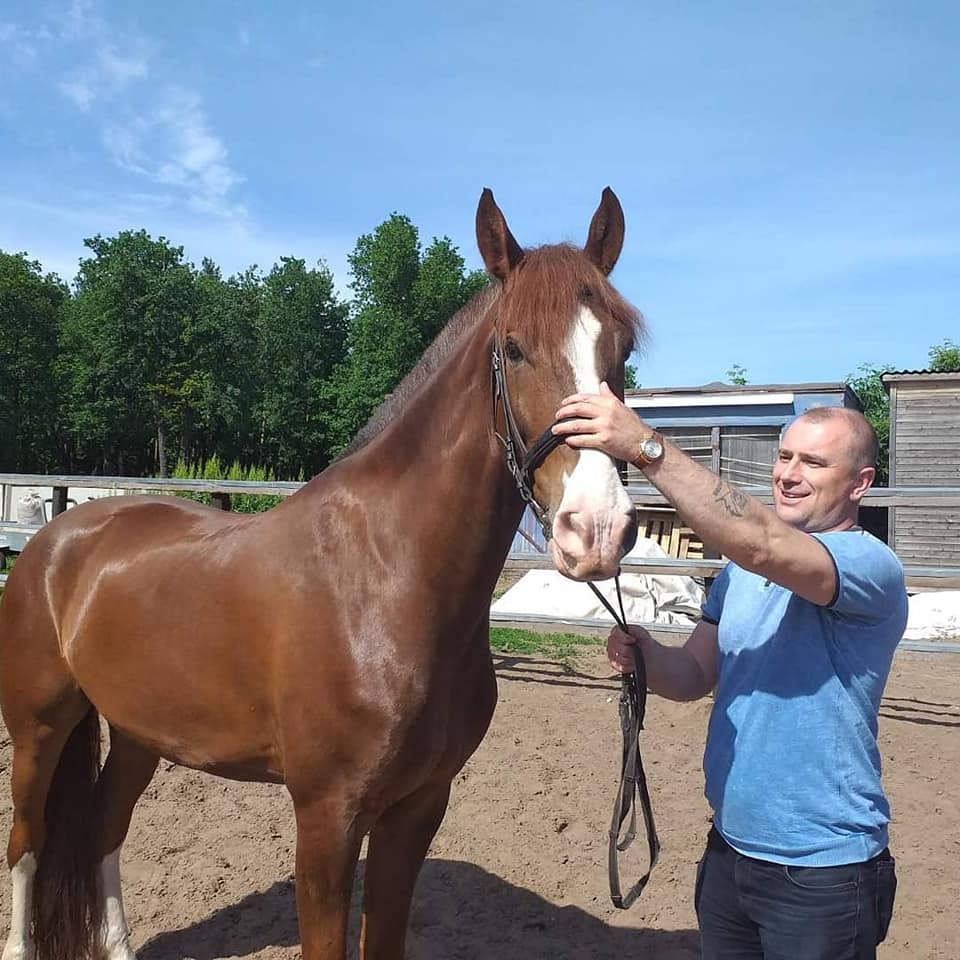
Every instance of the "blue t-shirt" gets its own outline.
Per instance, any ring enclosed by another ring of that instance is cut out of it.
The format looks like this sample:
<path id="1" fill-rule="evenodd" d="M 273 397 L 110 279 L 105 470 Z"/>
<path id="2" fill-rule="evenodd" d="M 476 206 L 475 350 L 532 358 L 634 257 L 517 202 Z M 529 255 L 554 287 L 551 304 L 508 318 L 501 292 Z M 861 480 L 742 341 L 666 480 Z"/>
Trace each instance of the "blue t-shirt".
<path id="1" fill-rule="evenodd" d="M 895 649 L 906 627 L 907 599 L 901 562 L 885 544 L 865 532 L 858 530 L 815 534 L 832 556 L 838 573 L 837 595 L 828 607 L 819 606 L 730 563 L 714 583 L 703 609 L 703 618 L 718 624 L 719 671 L 704 755 L 705 791 L 718 830 L 731 846 L 745 855 L 778 863 L 809 866 L 837 865 L 868 860 L 886 847 L 889 806 L 880 784 L 881 762 L 877 742 L 877 714 Z"/>

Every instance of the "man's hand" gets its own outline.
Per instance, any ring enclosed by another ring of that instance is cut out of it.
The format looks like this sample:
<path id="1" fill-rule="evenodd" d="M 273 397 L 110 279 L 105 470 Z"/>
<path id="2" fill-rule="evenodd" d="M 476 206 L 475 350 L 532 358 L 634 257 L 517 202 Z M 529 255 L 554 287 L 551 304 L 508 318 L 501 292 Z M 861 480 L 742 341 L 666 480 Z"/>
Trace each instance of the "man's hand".
<path id="1" fill-rule="evenodd" d="M 636 655 L 635 648 L 643 641 L 652 641 L 650 634 L 640 626 L 628 626 L 628 634 L 616 627 L 612 630 L 607 641 L 607 654 L 609 663 L 614 670 L 620 673 L 631 673 L 636 671 Z"/>
<path id="2" fill-rule="evenodd" d="M 553 433 L 564 437 L 568 445 L 572 447 L 602 450 L 615 459 L 632 462 L 639 456 L 641 442 L 649 436 L 651 431 L 630 408 L 626 407 L 604 382 L 600 384 L 600 394 L 575 394 L 564 399 L 556 415 L 557 420 L 572 418 L 569 422 L 554 424 Z"/>

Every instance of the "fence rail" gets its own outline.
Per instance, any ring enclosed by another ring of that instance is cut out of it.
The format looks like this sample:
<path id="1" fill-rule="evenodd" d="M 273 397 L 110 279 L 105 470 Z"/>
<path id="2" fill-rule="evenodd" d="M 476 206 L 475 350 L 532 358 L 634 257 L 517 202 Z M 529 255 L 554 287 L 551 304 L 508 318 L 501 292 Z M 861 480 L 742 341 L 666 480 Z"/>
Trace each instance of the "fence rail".
<path id="1" fill-rule="evenodd" d="M 231 495 L 249 494 L 290 496 L 303 487 L 305 483 L 290 481 L 248 481 L 15 474 L 0 474 L 0 486 L 53 488 L 53 514 L 66 510 L 68 490 L 96 488 L 113 491 L 138 491 L 150 493 L 181 492 L 210 494 L 217 506 L 229 510 Z M 960 487 L 899 487 L 870 489 L 863 501 L 864 505 L 877 507 L 920 506 L 960 507 Z M 623 570 L 640 573 L 667 574 L 707 578 L 715 576 L 728 562 L 723 559 L 627 558 L 622 563 Z M 910 565 L 905 567 L 908 588 L 921 590 L 960 589 L 960 568 Z M 553 620 L 532 615 L 521 618 L 512 615 L 505 617 L 491 616 L 491 622 L 579 627 L 589 631 L 610 627 L 603 621 L 579 623 Z M 16 550 L 40 527 L 0 522 L 0 549 Z M 506 572 L 549 568 L 549 562 L 545 556 L 512 553 L 503 567 Z M 626 489 L 634 503 L 651 506 L 669 505 L 668 501 L 651 485 L 629 484 Z M 900 647 L 912 649 L 960 650 L 960 644 L 938 643 L 926 644 L 904 641 Z M 742 490 L 762 502 L 772 503 L 772 496 L 768 486 L 741 486 Z M 648 625 L 668 637 L 672 632 L 661 625 Z M 7 579 L 1 574 L 0 585 Z"/>

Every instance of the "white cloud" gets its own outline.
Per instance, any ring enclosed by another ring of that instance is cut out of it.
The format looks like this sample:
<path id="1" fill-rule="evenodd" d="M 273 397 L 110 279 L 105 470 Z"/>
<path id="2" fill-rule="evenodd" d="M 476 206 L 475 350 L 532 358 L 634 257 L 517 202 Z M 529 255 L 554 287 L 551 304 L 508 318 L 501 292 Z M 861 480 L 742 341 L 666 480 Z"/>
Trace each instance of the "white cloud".
<path id="1" fill-rule="evenodd" d="M 131 80 L 147 77 L 147 63 L 144 56 L 124 56 L 117 54 L 113 48 L 108 46 L 98 50 L 97 56 L 102 76 L 118 89 Z"/>
<path id="2" fill-rule="evenodd" d="M 116 164 L 127 170 L 163 186 L 177 188 L 183 193 L 194 210 L 223 217 L 244 218 L 243 207 L 229 200 L 230 191 L 242 180 L 229 165 L 226 147 L 211 129 L 198 95 L 182 89 L 169 88 L 164 95 L 164 99 L 145 115 L 107 125 L 103 132 L 103 143 Z"/>
<path id="3" fill-rule="evenodd" d="M 158 43 L 134 30 L 120 28 L 102 15 L 99 0 L 76 0 L 51 12 L 45 27 L 0 23 L 0 51 L 18 49 L 21 57 L 33 56 L 48 72 L 57 91 L 95 124 L 109 159 L 120 169 L 164 190 L 195 213 L 243 221 L 247 212 L 231 195 L 243 178 L 230 166 L 226 144 L 216 133 L 198 94 L 171 78 L 178 65 L 162 59 Z M 249 29 L 243 25 L 238 36 L 245 47 L 252 41 Z"/>
<path id="4" fill-rule="evenodd" d="M 39 43 L 43 38 L 42 34 L 28 30 L 15 23 L 5 22 L 0 24 L 0 53 L 3 59 L 18 66 L 30 66 L 37 61 L 39 54 Z"/>
<path id="5" fill-rule="evenodd" d="M 98 96 L 88 77 L 77 75 L 72 78 L 62 81 L 59 85 L 60 92 L 74 103 L 81 110 L 88 111 Z"/>

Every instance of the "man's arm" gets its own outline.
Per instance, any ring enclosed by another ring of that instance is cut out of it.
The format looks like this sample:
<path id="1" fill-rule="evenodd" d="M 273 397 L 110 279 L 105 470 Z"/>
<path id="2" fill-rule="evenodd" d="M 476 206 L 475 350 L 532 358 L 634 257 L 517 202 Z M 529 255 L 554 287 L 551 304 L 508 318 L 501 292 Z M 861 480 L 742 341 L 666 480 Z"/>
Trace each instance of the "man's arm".
<path id="1" fill-rule="evenodd" d="M 834 599 L 837 583 L 834 563 L 826 549 L 815 538 L 786 524 L 770 509 L 692 460 L 678 448 L 666 441 L 663 458 L 643 470 L 648 480 L 666 497 L 701 538 L 717 548 L 738 566 L 766 577 L 817 605 L 828 605 Z M 577 418 L 554 426 L 554 432 L 564 436 L 569 446 L 603 450 L 612 456 L 625 461 L 635 461 L 641 442 L 650 435 L 650 429 L 603 384 L 601 396 L 576 395 L 566 400 L 556 419 Z"/>
<path id="2" fill-rule="evenodd" d="M 717 625 L 701 619 L 682 648 L 658 643 L 643 627 L 629 626 L 629 635 L 615 628 L 608 637 L 607 650 L 610 665 L 619 672 L 633 672 L 635 668 L 635 647 L 639 647 L 644 659 L 647 677 L 647 686 L 650 691 L 671 700 L 686 701 L 698 699 L 712 691 L 717 682 L 718 656 Z"/>

